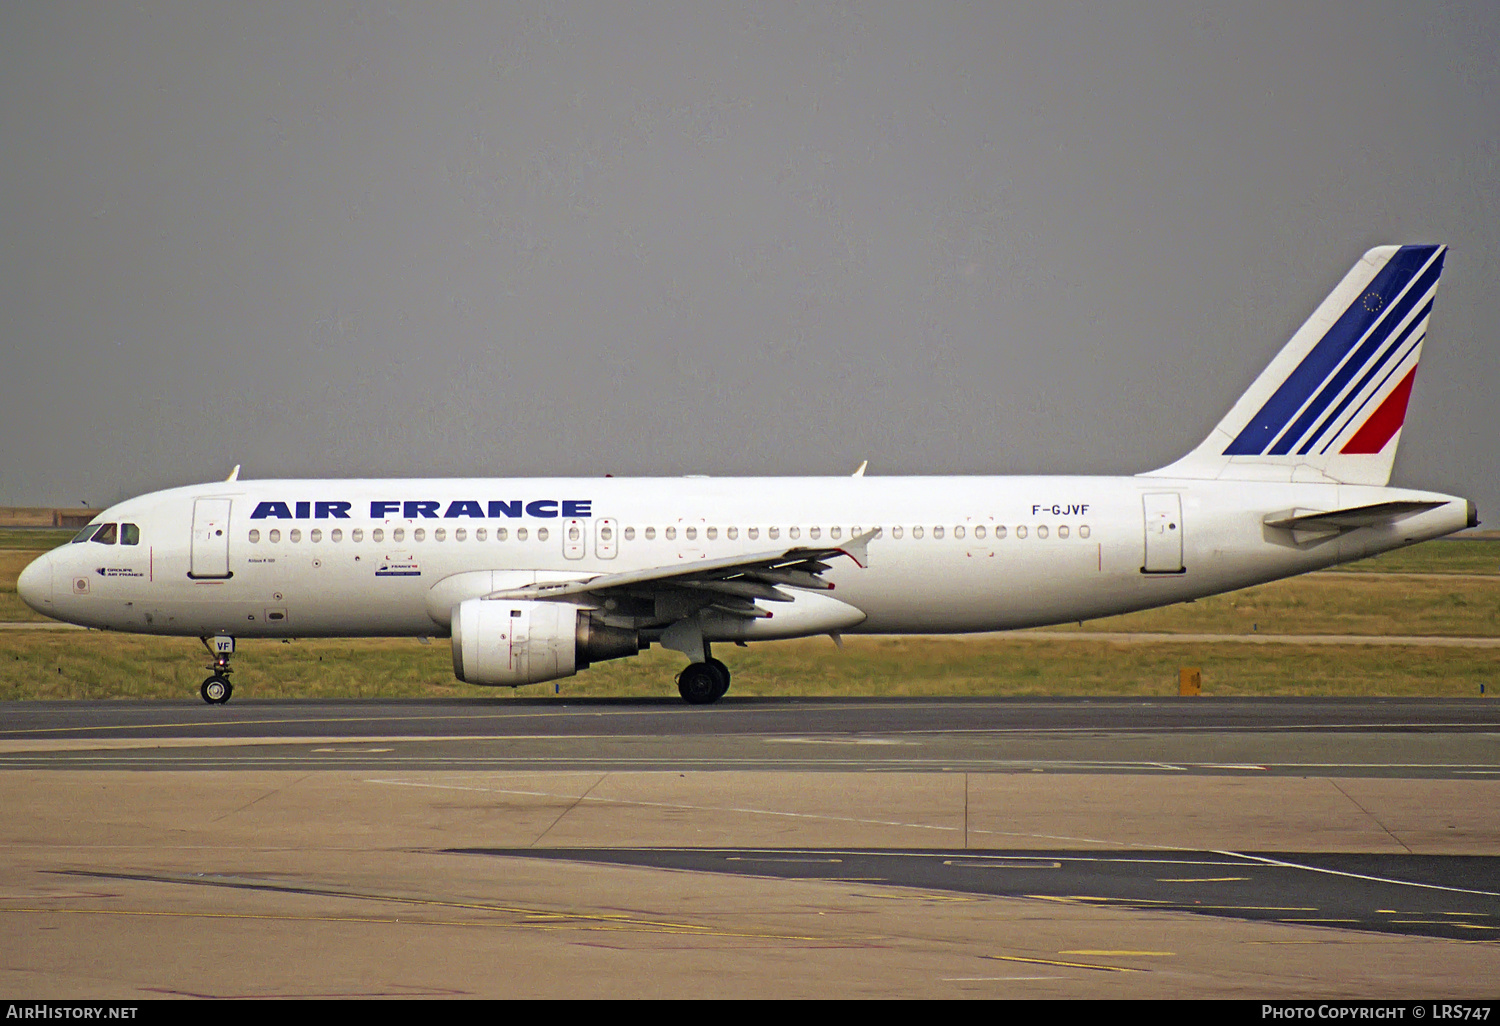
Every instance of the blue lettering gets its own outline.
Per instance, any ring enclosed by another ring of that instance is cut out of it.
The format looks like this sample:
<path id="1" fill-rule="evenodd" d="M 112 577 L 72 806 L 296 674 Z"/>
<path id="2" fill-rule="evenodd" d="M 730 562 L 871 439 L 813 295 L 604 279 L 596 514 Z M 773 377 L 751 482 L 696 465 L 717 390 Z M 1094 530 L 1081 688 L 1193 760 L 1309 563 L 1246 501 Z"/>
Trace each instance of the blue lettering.
<path id="1" fill-rule="evenodd" d="M 370 505 L 371 519 L 383 519 L 397 514 L 409 519 L 426 518 L 431 519 L 486 518 L 519 518 L 524 515 L 538 518 L 589 517 L 593 515 L 591 499 L 569 500 L 539 499 L 528 502 L 521 500 L 488 500 L 487 506 L 478 500 L 451 500 L 445 511 L 440 514 L 441 500 L 374 500 Z M 297 518 L 307 518 L 311 506 L 319 519 L 336 518 L 349 520 L 352 503 L 320 500 L 315 503 L 297 502 Z M 288 504 L 263 502 L 257 508 L 251 519 L 271 517 L 292 518 Z"/>
<path id="2" fill-rule="evenodd" d="M 349 510 L 352 503 L 344 501 L 317 501 L 316 506 L 316 518 L 321 519 L 333 518 L 344 519 L 350 518 Z"/>
<path id="3" fill-rule="evenodd" d="M 251 519 L 279 518 L 286 519 L 292 519 L 292 514 L 286 503 L 264 501 L 259 503 L 251 515 Z"/>
<path id="4" fill-rule="evenodd" d="M 444 516 L 446 518 L 473 517 L 478 518 L 484 518 L 485 514 L 483 509 L 477 501 L 471 500 L 459 500 L 451 502 Z"/>
<path id="5" fill-rule="evenodd" d="M 299 501 L 295 503 L 296 509 L 296 518 L 301 519 L 306 519 L 310 517 L 311 511 L 311 505 L 309 501 Z"/>

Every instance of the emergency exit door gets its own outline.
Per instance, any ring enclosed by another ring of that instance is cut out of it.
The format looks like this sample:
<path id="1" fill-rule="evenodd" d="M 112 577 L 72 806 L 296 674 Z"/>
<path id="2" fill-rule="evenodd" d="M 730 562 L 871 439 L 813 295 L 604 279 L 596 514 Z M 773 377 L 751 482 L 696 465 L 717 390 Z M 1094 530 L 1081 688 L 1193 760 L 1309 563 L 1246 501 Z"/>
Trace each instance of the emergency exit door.
<path id="1" fill-rule="evenodd" d="M 586 534 L 587 524 L 583 519 L 571 518 L 564 521 L 562 525 L 563 551 L 565 558 L 573 560 L 582 559 L 586 551 Z"/>
<path id="2" fill-rule="evenodd" d="M 1183 561 L 1183 529 L 1180 493 L 1151 493 L 1143 496 L 1145 536 L 1145 557 L 1142 573 L 1180 574 L 1185 572 Z"/>

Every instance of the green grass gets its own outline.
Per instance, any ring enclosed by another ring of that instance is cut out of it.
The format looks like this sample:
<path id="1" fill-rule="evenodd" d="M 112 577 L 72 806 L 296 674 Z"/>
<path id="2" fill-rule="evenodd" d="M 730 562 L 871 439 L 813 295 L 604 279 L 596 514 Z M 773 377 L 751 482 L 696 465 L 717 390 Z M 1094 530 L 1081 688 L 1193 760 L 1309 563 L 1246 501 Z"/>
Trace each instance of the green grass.
<path id="1" fill-rule="evenodd" d="M 1458 539 L 1428 542 L 1338 567 L 1337 571 L 1373 573 L 1432 573 L 1500 575 L 1500 541 L 1489 539 L 1478 540 Z"/>
<path id="2" fill-rule="evenodd" d="M 847 638 L 841 650 L 826 638 L 714 648 L 734 672 L 733 696 L 1004 696 L 1175 695 L 1182 666 L 1201 667 L 1205 694 L 1223 696 L 1476 696 L 1480 683 L 1500 687 L 1500 652 L 1472 649 L 1280 645 L 1029 641 L 1001 635 L 947 638 Z M 683 664 L 681 655 L 656 649 L 639 657 L 600 664 L 573 678 L 516 689 L 472 687 L 453 679 L 448 643 L 419 644 L 411 640 L 339 640 L 335 641 L 241 642 L 235 658 L 235 699 L 339 697 L 488 697 L 493 699 L 676 696 L 675 676 Z M 0 699 L 193 699 L 206 672 L 207 654 L 196 640 L 152 638 L 96 632 L 27 632 L 5 638 L 0 653 Z"/>
<path id="3" fill-rule="evenodd" d="M 24 604 L 17 594 L 16 582 L 21 572 L 38 554 L 34 551 L 9 549 L 0 549 L 0 622 L 27 622 L 44 621 L 48 619 Z"/>
<path id="4" fill-rule="evenodd" d="M 79 532 L 74 529 L 32 529 L 0 528 L 0 549 L 17 549 L 33 552 L 49 550 L 66 543 Z"/>
<path id="5" fill-rule="evenodd" d="M 1062 629 L 1117 632 L 1325 634 L 1473 636 L 1500 636 L 1500 575 L 1492 578 L 1455 575 L 1440 577 L 1339 576 L 1312 574 L 1176 605 L 1091 621 Z"/>

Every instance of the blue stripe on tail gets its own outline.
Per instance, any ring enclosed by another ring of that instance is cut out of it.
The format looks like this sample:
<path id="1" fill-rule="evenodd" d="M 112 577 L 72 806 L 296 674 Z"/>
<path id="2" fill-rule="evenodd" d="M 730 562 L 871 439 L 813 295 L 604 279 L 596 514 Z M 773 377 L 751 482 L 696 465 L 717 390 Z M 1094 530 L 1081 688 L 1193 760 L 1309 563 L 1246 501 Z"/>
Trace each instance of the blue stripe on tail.
<path id="1" fill-rule="evenodd" d="M 1336 371 L 1286 433 L 1270 449 L 1271 454 L 1286 454 L 1311 426 L 1341 392 L 1346 384 L 1378 354 L 1396 326 L 1402 323 L 1413 307 L 1432 292 L 1442 269 L 1442 257 L 1438 258 L 1409 290 L 1395 304 L 1387 303 L 1382 319 L 1358 347 L 1350 359 Z M 1317 441 L 1314 436 L 1301 451 L 1305 453 Z"/>
<path id="2" fill-rule="evenodd" d="M 1385 312 L 1389 299 L 1403 292 L 1442 246 L 1406 246 L 1400 248 L 1283 383 L 1230 444 L 1223 455 L 1264 455 L 1288 424 Z M 1288 452 L 1305 427 L 1289 432 L 1276 447 L 1280 453 Z M 1315 405 L 1320 413 L 1340 390 L 1336 387 L 1328 389 Z M 1411 302 L 1416 302 L 1430 290 L 1430 283 L 1426 288 L 1410 290 Z M 1434 279 L 1441 271 L 1441 256 L 1429 270 Z M 1363 363 L 1351 362 L 1351 376 Z M 1393 327 L 1399 318 L 1392 316 L 1387 323 Z M 1306 421 L 1310 426 L 1316 412 Z"/>

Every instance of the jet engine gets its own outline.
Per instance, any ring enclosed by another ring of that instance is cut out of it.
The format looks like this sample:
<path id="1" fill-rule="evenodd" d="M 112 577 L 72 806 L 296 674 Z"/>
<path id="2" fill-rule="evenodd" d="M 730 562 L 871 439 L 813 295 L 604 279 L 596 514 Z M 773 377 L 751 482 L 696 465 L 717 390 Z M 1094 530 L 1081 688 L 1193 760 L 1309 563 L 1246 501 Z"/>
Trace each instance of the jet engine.
<path id="1" fill-rule="evenodd" d="M 571 676 L 594 662 L 636 654 L 643 646 L 636 630 L 605 625 L 593 610 L 560 602 L 491 600 L 476 598 L 461 602 L 451 613 L 453 669 L 458 680 L 475 685 L 518 686 Z"/>

